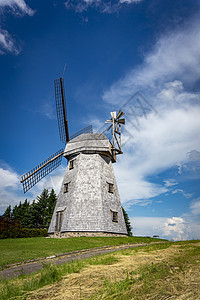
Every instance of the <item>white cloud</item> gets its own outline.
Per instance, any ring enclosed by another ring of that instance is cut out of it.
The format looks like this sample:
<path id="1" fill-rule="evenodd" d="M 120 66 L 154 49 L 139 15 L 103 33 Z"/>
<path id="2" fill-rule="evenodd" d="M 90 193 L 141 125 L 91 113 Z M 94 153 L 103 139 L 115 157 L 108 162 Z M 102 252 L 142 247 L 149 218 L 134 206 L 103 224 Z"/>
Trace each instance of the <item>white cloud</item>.
<path id="1" fill-rule="evenodd" d="M 12 36 L 10 35 L 8 31 L 0 27 L 0 55 L 3 55 L 7 53 L 11 53 L 17 55 L 19 54 L 21 50 L 20 43 L 16 43 L 16 42 Z M 0 0 L 0 8 L 5 11 L 6 8 L 9 7 L 13 14 L 22 16 L 26 14 L 30 16 L 32 16 L 36 12 L 29 7 L 28 7 L 24 0 Z"/>
<path id="2" fill-rule="evenodd" d="M 159 185 L 148 182 L 142 175 L 139 164 L 134 166 L 134 162 L 127 160 L 127 156 L 124 155 L 123 159 L 119 160 L 114 167 L 120 194 L 122 202 L 123 203 L 135 204 L 143 206 L 151 203 L 147 200 L 164 193 L 168 190 L 160 185 Z M 129 164 L 130 161 L 130 166 Z"/>
<path id="3" fill-rule="evenodd" d="M 195 199 L 192 201 L 190 206 L 191 212 L 193 215 L 200 216 L 200 196 L 199 198 Z"/>
<path id="4" fill-rule="evenodd" d="M 187 198 L 190 198 L 194 195 L 191 193 L 185 193 L 184 190 L 180 189 L 176 189 L 172 191 L 172 194 L 176 194 L 179 193 L 183 194 L 183 196 Z"/>
<path id="5" fill-rule="evenodd" d="M 12 187 L 16 188 L 17 184 L 19 181 L 19 175 L 18 177 L 17 173 L 13 172 L 12 170 L 0 168 L 0 188 L 3 188 Z"/>
<path id="6" fill-rule="evenodd" d="M 161 92 L 158 95 L 159 98 L 165 101 L 173 101 L 176 96 L 183 91 L 183 85 L 181 81 L 177 80 L 174 80 L 176 81 L 170 82 L 165 83 L 163 88 Z"/>
<path id="7" fill-rule="evenodd" d="M 190 159 L 190 160 L 195 161 L 200 161 L 200 152 L 196 150 L 193 150 L 189 152 L 188 155 Z"/>
<path id="8" fill-rule="evenodd" d="M 126 4 L 137 3 L 141 2 L 144 0 L 120 0 L 120 3 L 128 3 Z"/>
<path id="9" fill-rule="evenodd" d="M 8 32 L 8 31 L 1 29 L 0 30 L 0 46 L 2 49 L 17 55 L 20 51 L 20 47 L 19 46 L 15 44 L 15 42 L 12 37 Z M 6 54 L 2 50 L 0 54 Z"/>
<path id="10" fill-rule="evenodd" d="M 19 192 L 20 190 L 20 176 L 10 168 L 7 165 L 6 169 L 5 167 L 0 167 L 0 215 L 4 212 L 8 205 L 12 204 L 13 205 L 17 204 L 20 201 L 24 200 L 22 196 Z"/>
<path id="11" fill-rule="evenodd" d="M 54 189 L 57 195 L 59 193 L 64 174 L 66 170 L 66 167 L 60 167 L 39 182 L 30 190 L 24 195 L 20 181 L 20 175 L 13 171 L 8 165 L 4 164 L 0 169 L 0 215 L 3 214 L 8 205 L 14 206 L 20 202 L 24 202 L 26 198 L 30 203 L 40 195 L 42 190 L 45 188 L 49 190 Z"/>
<path id="12" fill-rule="evenodd" d="M 196 218 L 192 217 L 192 215 L 183 216 L 179 217 L 174 217 L 170 218 L 165 222 L 163 234 L 171 238 L 176 241 L 177 240 L 197 239 L 199 239 L 200 237 L 200 220 Z"/>
<path id="13" fill-rule="evenodd" d="M 178 168 L 178 174 L 182 175 L 187 174 L 187 176 L 191 176 L 194 178 L 199 178 L 200 172 L 200 152 L 196 150 L 192 150 L 187 153 L 187 160 L 182 163 L 180 163 L 180 162 L 176 164 Z"/>
<path id="14" fill-rule="evenodd" d="M 199 117 L 200 112 L 200 108 L 189 107 L 188 110 L 182 109 L 176 109 L 163 111 L 160 115 L 156 116 L 151 115 L 146 119 L 144 118 L 140 120 L 140 131 L 134 131 L 134 139 L 132 139 L 123 146 L 124 157 L 119 157 L 115 169 L 119 185 L 119 188 L 123 202 L 138 199 L 147 199 L 158 195 L 167 192 L 169 186 L 176 183 L 173 181 L 166 181 L 165 186 L 156 185 L 148 181 L 146 178 L 153 175 L 158 174 L 163 171 L 175 166 L 177 162 L 182 162 L 187 160 L 187 153 L 192 149 L 199 149 L 200 134 L 199 130 L 200 126 L 200 121 Z M 133 129 L 130 130 L 131 124 L 126 124 L 128 130 L 133 132 Z"/>
<path id="15" fill-rule="evenodd" d="M 181 175 L 182 173 L 182 165 L 179 161 L 178 163 L 176 163 L 177 168 L 178 166 L 178 174 Z"/>
<path id="16" fill-rule="evenodd" d="M 134 236 L 148 236 L 159 235 L 161 238 L 163 235 L 163 228 L 165 223 L 167 219 L 166 217 L 132 217 L 131 219 L 130 217 L 131 224 L 133 228 L 132 231 Z"/>
<path id="17" fill-rule="evenodd" d="M 32 108 L 31 109 L 32 112 L 38 113 L 43 115 L 47 118 L 51 120 L 56 119 L 56 115 L 55 108 L 53 104 L 55 104 L 50 100 L 52 100 L 49 96 L 47 101 L 42 103 L 42 100 L 41 103 L 41 107 L 37 107 L 35 110 Z"/>
<path id="18" fill-rule="evenodd" d="M 98 119 L 94 116 L 88 116 L 87 120 L 84 123 L 85 125 L 92 124 L 93 130 L 93 132 L 101 132 L 101 130 L 100 129 L 104 127 L 105 123 L 104 125 L 104 122 L 100 121 L 100 119 Z"/>
<path id="19" fill-rule="evenodd" d="M 200 76 L 200 18 L 186 27 L 167 34 L 159 39 L 151 52 L 147 54 L 142 65 L 134 69 L 123 78 L 111 86 L 103 95 L 103 101 L 119 106 L 139 89 L 152 100 L 153 109 L 151 109 L 146 118 L 140 114 L 135 117 L 133 113 L 130 120 L 130 110 L 136 112 L 136 102 L 131 100 L 128 106 L 122 107 L 125 111 L 126 123 L 122 141 L 126 141 L 123 146 L 124 155 L 118 157 L 117 165 L 114 165 L 122 201 L 127 208 L 133 205 L 149 205 L 154 197 L 171 190 L 173 194 L 180 193 L 188 199 L 192 197 L 192 193 L 187 193 L 182 189 L 172 189 L 179 181 L 178 177 L 165 180 L 163 185 L 154 184 L 148 179 L 178 165 L 178 175 L 199 173 L 200 141 L 200 100 L 199 93 L 184 89 L 186 85 L 192 89 L 194 83 L 198 81 Z M 200 203 L 199 198 L 192 201 L 188 213 L 181 216 L 161 218 L 157 217 L 137 217 L 131 218 L 134 234 L 146 236 L 159 235 L 166 238 L 176 240 L 200 238 L 200 222 L 199 217 Z M 152 112 L 155 108 L 157 115 Z"/>
<path id="20" fill-rule="evenodd" d="M 190 227 L 186 224 L 185 220 L 181 217 L 174 217 L 167 219 L 167 220 L 164 225 L 164 229 L 163 233 L 164 235 L 169 237 L 174 240 L 185 240 L 189 238 Z"/>
<path id="21" fill-rule="evenodd" d="M 0 0 L 0 7 L 4 7 L 8 6 L 8 7 L 12 8 L 13 12 L 17 14 L 21 13 L 30 15 L 31 16 L 33 15 L 35 11 L 30 8 L 25 2 L 24 0 Z"/>
<path id="22" fill-rule="evenodd" d="M 128 113 L 136 109 L 136 102 L 132 101 L 126 106 L 121 109 L 125 109 L 126 124 L 123 133 L 123 140 L 127 141 L 123 146 L 124 157 L 119 157 L 115 168 L 121 196 L 123 202 L 138 204 L 168 191 L 171 185 L 179 180 L 166 180 L 164 185 L 159 185 L 151 182 L 148 178 L 165 171 L 175 166 L 179 166 L 179 175 L 186 169 L 185 165 L 189 163 L 189 156 L 197 158 L 200 150 L 200 104 L 200 99 L 199 94 L 185 89 L 185 85 L 191 86 L 200 78 L 200 19 L 196 19 L 185 27 L 176 30 L 161 37 L 150 52 L 146 56 L 142 65 L 134 69 L 123 78 L 112 85 L 103 95 L 103 100 L 118 106 L 140 89 L 144 94 L 153 99 L 151 103 L 154 109 L 147 113 L 146 118 L 140 114 L 135 117 L 132 113 L 132 120 Z M 183 192 L 184 196 L 190 198 L 191 194 Z M 156 115 L 152 112 L 155 110 L 159 113 Z M 192 165 L 191 172 L 195 170 Z M 151 108 L 148 104 L 147 108 Z"/>
<path id="23" fill-rule="evenodd" d="M 168 180 L 164 180 L 165 185 L 166 187 L 170 187 L 178 184 L 174 179 L 170 179 Z"/>
<path id="24" fill-rule="evenodd" d="M 115 1 L 113 4 L 113 1 L 97 0 L 74 0 L 76 1 L 71 0 L 67 0 L 65 3 L 65 6 L 67 9 L 71 9 L 75 11 L 75 12 L 82 13 L 83 11 L 87 11 L 90 7 L 94 8 L 100 12 L 101 13 L 105 13 L 109 14 L 117 12 L 120 9 L 125 5 L 136 4 L 143 1 L 144 0 L 121 0 Z"/>
<path id="25" fill-rule="evenodd" d="M 200 26 L 199 15 L 198 17 L 185 26 L 185 27 L 166 34 L 159 39 L 151 51 L 144 58 L 143 64 L 129 72 L 125 77 L 114 83 L 108 91 L 103 95 L 103 99 L 108 102 L 116 103 L 121 103 L 136 91 L 139 89 L 147 90 L 149 88 L 148 92 L 155 95 L 164 84 L 168 82 L 173 82 L 174 88 L 178 91 L 182 90 L 181 82 L 192 84 L 199 79 L 200 75 Z M 152 93 L 152 89 L 154 89 L 154 93 Z M 166 86 L 168 91 L 169 86 Z"/>
<path id="26" fill-rule="evenodd" d="M 175 241 L 179 240 L 194 239 L 200 239 L 200 220 L 194 218 L 190 216 L 181 216 L 179 217 L 170 217 L 172 218 L 166 217 L 134 217 L 130 218 L 131 224 L 133 228 L 132 231 L 133 235 L 140 236 L 148 236 L 159 235 L 160 238 L 165 238 L 169 240 L 173 240 Z"/>

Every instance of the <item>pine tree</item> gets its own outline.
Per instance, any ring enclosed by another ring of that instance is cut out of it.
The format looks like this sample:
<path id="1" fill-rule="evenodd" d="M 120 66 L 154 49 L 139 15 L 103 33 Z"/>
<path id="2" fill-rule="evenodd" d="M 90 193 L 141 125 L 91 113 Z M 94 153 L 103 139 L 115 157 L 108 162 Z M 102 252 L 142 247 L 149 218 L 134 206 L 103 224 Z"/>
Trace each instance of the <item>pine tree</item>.
<path id="1" fill-rule="evenodd" d="M 40 196 L 39 195 L 36 199 L 36 201 L 33 207 L 34 209 L 33 211 L 35 219 L 35 224 L 36 228 L 44 228 L 43 224 L 43 220 L 45 217 L 45 211 L 48 204 L 48 200 L 49 196 L 48 191 L 47 189 L 44 189 Z"/>
<path id="2" fill-rule="evenodd" d="M 53 213 L 57 199 L 57 197 L 55 193 L 54 189 L 52 189 L 47 201 L 45 209 L 43 213 L 43 228 L 49 229 L 48 228 L 50 224 Z"/>
<path id="3" fill-rule="evenodd" d="M 37 205 L 34 199 L 32 203 L 33 204 L 30 204 L 29 208 L 26 213 L 26 224 L 24 224 L 24 227 L 31 228 L 38 228 L 38 212 Z"/>
<path id="4" fill-rule="evenodd" d="M 21 205 L 22 207 L 21 200 L 19 204 L 20 205 L 15 205 L 12 211 L 11 216 L 13 219 L 18 220 L 20 221 L 21 217 Z"/>
<path id="5" fill-rule="evenodd" d="M 3 217 L 11 218 L 11 205 L 9 205 L 5 211 L 3 215 Z"/>
<path id="6" fill-rule="evenodd" d="M 20 223 L 23 227 L 27 227 L 27 225 L 29 222 L 29 209 L 30 205 L 28 201 L 27 202 L 27 198 L 24 202 L 25 203 L 22 203 L 20 211 Z"/>
<path id="7" fill-rule="evenodd" d="M 127 213 L 123 207 L 122 208 L 123 213 L 126 226 L 128 234 L 128 236 L 132 236 L 132 227 L 130 221 L 130 220 Z"/>
<path id="8" fill-rule="evenodd" d="M 27 221 L 27 212 L 29 208 L 30 205 L 26 198 L 26 201 L 25 199 L 24 203 L 20 203 L 22 202 L 20 201 L 19 205 L 15 205 L 15 206 L 12 211 L 11 216 L 14 219 L 20 221 L 20 222 L 22 225 L 26 225 Z"/>
<path id="9" fill-rule="evenodd" d="M 36 201 L 32 201 L 34 202 L 30 205 L 29 214 L 29 220 L 30 220 L 29 224 L 29 228 L 43 228 L 48 229 L 53 213 L 57 199 L 56 195 L 53 189 L 52 189 L 50 194 L 49 194 L 47 189 L 44 189 L 40 196 L 37 197 Z"/>

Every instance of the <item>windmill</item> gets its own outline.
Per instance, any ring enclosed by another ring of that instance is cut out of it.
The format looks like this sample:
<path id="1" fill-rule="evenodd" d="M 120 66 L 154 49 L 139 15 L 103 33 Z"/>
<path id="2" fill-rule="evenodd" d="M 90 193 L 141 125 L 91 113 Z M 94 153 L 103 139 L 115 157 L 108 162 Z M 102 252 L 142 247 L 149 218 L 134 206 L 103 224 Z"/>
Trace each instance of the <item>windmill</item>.
<path id="1" fill-rule="evenodd" d="M 120 198 L 114 173 L 112 163 L 116 162 L 116 155 L 123 153 L 121 149 L 121 125 L 125 123 L 125 119 L 120 119 L 124 114 L 121 110 L 117 113 L 111 111 L 111 119 L 106 121 L 106 124 L 111 123 L 108 129 L 112 134 L 111 141 L 102 133 L 93 133 L 91 125 L 81 130 L 69 137 L 69 133 L 67 117 L 63 78 L 59 78 L 54 81 L 55 85 L 55 94 L 57 115 L 60 139 L 65 145 L 65 150 L 61 149 L 21 177 L 21 181 L 25 193 L 44 177 L 60 165 L 63 155 L 68 161 L 67 169 L 62 182 L 61 188 L 49 228 L 48 232 L 51 237 L 102 236 L 116 236 L 127 235 L 127 232 L 122 210 Z"/>

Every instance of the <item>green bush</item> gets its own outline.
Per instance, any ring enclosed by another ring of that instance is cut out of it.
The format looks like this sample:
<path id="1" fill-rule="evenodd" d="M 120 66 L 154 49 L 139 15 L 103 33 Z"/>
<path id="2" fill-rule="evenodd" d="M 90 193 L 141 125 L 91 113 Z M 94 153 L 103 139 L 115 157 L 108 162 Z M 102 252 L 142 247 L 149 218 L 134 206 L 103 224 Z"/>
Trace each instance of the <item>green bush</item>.
<path id="1" fill-rule="evenodd" d="M 23 228 L 21 224 L 17 220 L 5 217 L 0 217 L 0 239 L 15 238 L 19 238 L 38 237 L 43 237 L 47 236 L 47 229 L 41 229 L 43 228 L 35 229 Z"/>
<path id="2" fill-rule="evenodd" d="M 17 236 L 15 237 L 20 238 L 36 237 L 43 237 L 47 236 L 47 229 L 39 228 L 41 229 L 36 229 L 22 228 L 19 232 Z"/>

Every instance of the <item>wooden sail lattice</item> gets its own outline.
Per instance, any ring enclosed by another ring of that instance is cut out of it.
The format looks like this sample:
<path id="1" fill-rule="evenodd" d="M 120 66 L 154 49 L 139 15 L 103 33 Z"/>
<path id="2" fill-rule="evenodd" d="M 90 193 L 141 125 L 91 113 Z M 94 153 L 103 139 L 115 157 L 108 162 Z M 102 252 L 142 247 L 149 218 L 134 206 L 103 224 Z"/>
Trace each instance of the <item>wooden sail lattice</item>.
<path id="1" fill-rule="evenodd" d="M 26 173 L 21 176 L 21 182 L 23 186 L 24 193 L 25 193 L 30 189 L 38 182 L 48 174 L 58 167 L 61 163 L 62 158 L 63 154 L 63 149 L 61 149 L 49 157 L 41 163 Z"/>
<path id="2" fill-rule="evenodd" d="M 92 125 L 90 125 L 82 129 L 70 136 L 70 140 L 84 133 L 92 133 L 93 132 L 93 128 Z"/>
<path id="3" fill-rule="evenodd" d="M 65 100 L 64 85 L 63 80 L 61 77 L 60 79 L 56 79 L 54 82 L 55 86 L 55 94 L 56 106 L 58 123 L 60 138 L 61 141 L 66 144 L 69 140 L 69 136 L 68 123 L 66 115 L 66 107 Z"/>

